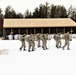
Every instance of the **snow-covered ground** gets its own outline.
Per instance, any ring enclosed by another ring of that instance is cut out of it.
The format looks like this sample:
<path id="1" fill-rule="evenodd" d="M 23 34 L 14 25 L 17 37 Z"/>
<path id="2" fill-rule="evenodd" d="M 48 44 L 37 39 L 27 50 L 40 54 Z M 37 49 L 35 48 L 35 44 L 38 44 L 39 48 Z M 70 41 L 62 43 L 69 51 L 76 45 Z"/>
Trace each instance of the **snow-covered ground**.
<path id="1" fill-rule="evenodd" d="M 31 52 L 28 52 L 28 44 L 26 41 L 26 51 L 20 51 L 19 49 L 21 45 L 21 42 L 18 40 L 0 40 L 0 50 L 5 50 L 9 51 L 9 53 L 4 55 L 0 55 L 0 75 L 76 75 L 76 39 L 72 39 L 72 41 L 70 43 L 70 50 L 67 50 L 65 47 L 65 50 L 59 49 L 58 50 L 55 46 L 55 42 L 54 39 L 51 39 L 50 42 L 49 40 L 47 45 L 49 49 L 48 50 L 44 50 L 40 47 L 41 48 L 37 48 L 37 43 L 35 40 L 36 45 L 35 47 L 35 51 Z M 60 40 L 62 41 L 62 47 L 64 43 L 64 40 Z"/>

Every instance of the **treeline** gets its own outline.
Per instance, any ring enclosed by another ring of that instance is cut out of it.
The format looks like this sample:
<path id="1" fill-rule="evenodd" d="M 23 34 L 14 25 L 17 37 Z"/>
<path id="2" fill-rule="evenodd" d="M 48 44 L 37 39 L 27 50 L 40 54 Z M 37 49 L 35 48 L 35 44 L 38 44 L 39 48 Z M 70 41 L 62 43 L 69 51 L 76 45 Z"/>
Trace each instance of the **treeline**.
<path id="1" fill-rule="evenodd" d="M 72 19 L 76 22 L 76 8 L 71 5 L 68 10 L 63 6 L 61 5 L 57 5 L 51 4 L 50 6 L 48 2 L 44 3 L 46 4 L 41 4 L 37 7 L 35 8 L 33 12 L 32 12 L 27 9 L 24 13 L 25 14 L 19 13 L 17 13 L 10 5 L 6 7 L 4 16 L 2 13 L 2 9 L 0 7 L 0 18 L 68 18 L 68 17 Z"/>

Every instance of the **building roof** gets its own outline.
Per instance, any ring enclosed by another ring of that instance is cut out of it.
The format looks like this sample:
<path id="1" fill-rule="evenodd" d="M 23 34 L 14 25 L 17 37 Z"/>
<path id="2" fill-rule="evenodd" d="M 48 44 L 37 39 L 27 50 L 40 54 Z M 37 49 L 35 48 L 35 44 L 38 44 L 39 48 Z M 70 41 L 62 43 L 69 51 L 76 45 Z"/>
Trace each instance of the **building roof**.
<path id="1" fill-rule="evenodd" d="M 68 18 L 44 18 L 40 19 L 39 17 L 39 19 L 35 18 L 33 19 L 4 19 L 4 22 L 3 27 L 6 28 L 32 28 L 36 27 L 34 28 L 47 27 L 76 27 L 76 24 L 72 19 Z"/>

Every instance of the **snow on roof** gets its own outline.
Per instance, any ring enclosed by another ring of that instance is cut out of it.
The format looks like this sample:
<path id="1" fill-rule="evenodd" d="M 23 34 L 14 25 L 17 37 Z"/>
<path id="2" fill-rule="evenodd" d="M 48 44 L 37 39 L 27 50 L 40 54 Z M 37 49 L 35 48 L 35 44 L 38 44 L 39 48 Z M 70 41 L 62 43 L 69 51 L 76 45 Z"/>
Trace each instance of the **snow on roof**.
<path id="1" fill-rule="evenodd" d="M 39 19 L 35 18 L 33 19 L 4 19 L 4 22 L 3 27 L 6 28 L 33 28 L 36 27 L 34 28 L 45 27 L 76 27 L 76 24 L 72 19 L 68 18 L 37 18 Z"/>

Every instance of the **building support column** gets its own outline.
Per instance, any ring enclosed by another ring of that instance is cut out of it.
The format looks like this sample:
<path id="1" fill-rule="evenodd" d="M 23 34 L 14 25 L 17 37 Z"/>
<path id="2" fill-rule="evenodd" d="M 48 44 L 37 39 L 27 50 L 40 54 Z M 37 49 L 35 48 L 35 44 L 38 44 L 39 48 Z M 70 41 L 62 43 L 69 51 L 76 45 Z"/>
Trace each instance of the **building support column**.
<path id="1" fill-rule="evenodd" d="M 64 26 L 63 32 L 65 33 L 65 28 Z"/>
<path id="2" fill-rule="evenodd" d="M 6 35 L 5 31 L 6 32 L 4 28 L 3 29 L 3 37 L 4 39 Z"/>
<path id="3" fill-rule="evenodd" d="M 63 29 L 63 33 L 62 38 L 64 37 L 65 31 L 65 26 Z"/>
<path id="4" fill-rule="evenodd" d="M 34 29 L 34 34 L 36 34 L 36 29 Z"/>
<path id="5" fill-rule="evenodd" d="M 14 33 L 12 28 L 10 33 L 12 36 L 12 40 L 14 40 Z"/>
<path id="6" fill-rule="evenodd" d="M 52 36 L 52 34 L 50 38 L 50 27 L 49 29 L 49 40 L 51 40 Z"/>
<path id="7" fill-rule="evenodd" d="M 13 30 L 12 28 L 10 34 L 13 35 Z"/>
<path id="8" fill-rule="evenodd" d="M 41 32 L 43 35 L 43 29 L 42 27 Z"/>
<path id="9" fill-rule="evenodd" d="M 73 33 L 72 27 L 70 33 L 71 31 L 71 40 L 72 38 L 72 31 Z"/>
<path id="10" fill-rule="evenodd" d="M 58 28 L 56 28 L 56 33 L 58 33 Z"/>
<path id="11" fill-rule="evenodd" d="M 49 29 L 49 35 L 50 33 L 50 27 Z"/>
<path id="12" fill-rule="evenodd" d="M 11 28 L 11 32 L 13 32 L 13 30 Z"/>
<path id="13" fill-rule="evenodd" d="M 18 29 L 18 32 L 20 36 L 20 29 Z"/>
<path id="14" fill-rule="evenodd" d="M 19 32 L 18 39 L 19 41 L 20 39 L 20 29 L 18 29 L 18 34 Z"/>
<path id="15" fill-rule="evenodd" d="M 26 33 L 28 36 L 28 29 L 26 29 Z"/>

